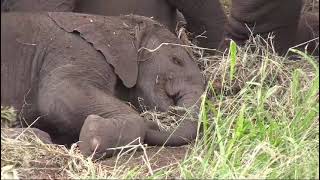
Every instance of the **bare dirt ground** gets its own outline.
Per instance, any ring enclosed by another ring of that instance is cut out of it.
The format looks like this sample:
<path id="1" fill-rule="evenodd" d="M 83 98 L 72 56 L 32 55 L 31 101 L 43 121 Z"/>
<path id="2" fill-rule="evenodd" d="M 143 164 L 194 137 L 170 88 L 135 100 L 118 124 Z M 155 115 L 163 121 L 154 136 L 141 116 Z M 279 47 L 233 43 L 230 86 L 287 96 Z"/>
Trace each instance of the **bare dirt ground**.
<path id="1" fill-rule="evenodd" d="M 3 174 L 3 167 L 6 167 L 6 164 L 14 165 L 14 170 L 20 179 L 71 179 L 78 178 L 85 171 L 92 174 L 95 174 L 87 169 L 99 167 L 100 166 L 103 171 L 113 173 L 118 170 L 119 173 L 124 172 L 128 169 L 141 168 L 140 174 L 151 174 L 154 172 L 164 168 L 175 168 L 183 161 L 190 146 L 172 147 L 148 147 L 143 150 L 141 148 L 135 152 L 94 161 L 96 164 L 87 164 L 77 148 L 73 152 L 62 146 L 54 145 L 46 145 L 41 143 L 33 137 L 29 135 L 23 137 L 22 141 L 2 140 L 4 147 L 1 146 L 1 156 L 2 172 Z M 177 177 L 179 175 L 171 174 L 171 178 Z M 106 177 L 113 176 L 106 173 Z M 2 153 L 6 153 L 4 157 Z M 76 173 L 77 177 L 73 177 Z"/>
<path id="2" fill-rule="evenodd" d="M 176 165 L 184 158 L 186 153 L 189 146 L 182 146 L 180 147 L 149 147 L 146 151 L 147 156 L 149 159 L 150 165 L 152 169 L 159 169 L 165 167 Z M 106 159 L 101 162 L 104 166 L 105 165 L 112 167 L 113 167 L 117 164 L 116 163 L 120 164 L 125 163 L 129 163 L 126 165 L 133 167 L 145 164 L 145 160 L 144 162 L 145 156 L 144 151 L 140 150 L 141 151 L 137 151 L 131 158 L 131 154 L 126 155 L 117 162 L 117 157 L 115 156 L 111 158 Z M 126 162 L 129 158 L 130 160 Z"/>

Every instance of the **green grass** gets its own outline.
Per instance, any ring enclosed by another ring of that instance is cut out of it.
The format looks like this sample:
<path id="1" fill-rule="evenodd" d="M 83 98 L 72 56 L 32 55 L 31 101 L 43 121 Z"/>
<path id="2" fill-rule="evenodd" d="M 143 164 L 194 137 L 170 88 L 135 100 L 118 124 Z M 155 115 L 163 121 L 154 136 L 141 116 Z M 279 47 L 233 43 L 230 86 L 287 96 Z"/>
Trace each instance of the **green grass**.
<path id="1" fill-rule="evenodd" d="M 180 178 L 221 178 L 225 179 L 234 178 L 287 178 L 302 179 L 319 178 L 319 76 L 319 68 L 318 61 L 313 59 L 304 53 L 296 50 L 292 50 L 303 58 L 295 63 L 284 58 L 278 57 L 265 51 L 262 52 L 263 56 L 259 56 L 257 52 L 250 55 L 244 47 L 236 59 L 241 59 L 240 65 L 246 64 L 252 73 L 242 86 L 241 91 L 228 96 L 215 92 L 213 85 L 213 80 L 209 81 L 207 90 L 202 99 L 200 119 L 203 123 L 204 138 L 198 138 L 191 152 L 179 167 Z M 230 70 L 224 74 L 232 78 L 235 70 L 235 57 L 236 49 L 232 42 L 230 56 L 225 59 L 225 69 Z M 226 81 L 222 83 L 227 86 L 233 83 Z M 214 98 L 209 97 L 209 94 L 216 94 Z"/>
<path id="2" fill-rule="evenodd" d="M 169 166 L 159 170 L 150 169 L 147 160 L 144 166 L 129 167 L 124 164 L 107 169 L 97 162 L 92 162 L 90 158 L 85 158 L 80 155 L 77 149 L 65 150 L 58 150 L 45 145 L 38 145 L 39 153 L 50 152 L 55 159 L 55 163 L 64 164 L 63 169 L 66 177 L 87 179 L 96 178 L 142 178 L 159 179 L 173 177 L 187 179 L 219 178 L 223 179 L 254 178 L 270 178 L 319 179 L 319 61 L 297 50 L 291 51 L 301 56 L 301 60 L 293 61 L 278 56 L 270 52 L 271 47 L 260 45 L 258 39 L 254 44 L 257 48 L 253 50 L 248 46 L 240 48 L 233 43 L 227 56 L 215 57 L 201 57 L 200 61 L 205 68 L 203 72 L 208 79 L 208 85 L 201 99 L 201 106 L 199 116 L 199 121 L 202 125 L 200 129 L 202 136 L 198 136 L 184 160 L 176 166 Z M 8 149 L 1 147 L 1 160 L 6 166 L 2 166 L 2 177 L 8 172 L 14 174 L 12 169 L 13 159 L 23 159 L 20 154 L 32 151 L 30 145 L 22 141 L 18 142 L 22 148 L 13 152 L 13 143 L 7 139 L 1 139 L 1 143 L 5 145 Z M 3 115 L 3 110 L 1 110 L 1 118 Z"/>

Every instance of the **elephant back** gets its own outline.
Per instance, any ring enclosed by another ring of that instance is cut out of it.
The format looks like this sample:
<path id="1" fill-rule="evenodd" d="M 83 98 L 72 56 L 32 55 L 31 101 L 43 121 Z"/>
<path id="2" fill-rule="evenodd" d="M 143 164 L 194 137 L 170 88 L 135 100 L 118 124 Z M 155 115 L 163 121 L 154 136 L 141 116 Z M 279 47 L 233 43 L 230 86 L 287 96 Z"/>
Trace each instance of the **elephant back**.
<path id="1" fill-rule="evenodd" d="M 30 107 L 32 109 L 31 105 L 36 93 L 39 73 L 44 58 L 46 54 L 46 49 L 49 42 L 53 40 L 55 36 L 59 36 L 62 30 L 56 27 L 56 25 L 46 16 L 41 13 L 34 14 L 32 13 L 27 13 L 9 12 L 1 14 L 1 105 L 13 105 L 19 112 L 22 108 L 24 103 L 29 105 L 24 106 L 25 110 Z"/>

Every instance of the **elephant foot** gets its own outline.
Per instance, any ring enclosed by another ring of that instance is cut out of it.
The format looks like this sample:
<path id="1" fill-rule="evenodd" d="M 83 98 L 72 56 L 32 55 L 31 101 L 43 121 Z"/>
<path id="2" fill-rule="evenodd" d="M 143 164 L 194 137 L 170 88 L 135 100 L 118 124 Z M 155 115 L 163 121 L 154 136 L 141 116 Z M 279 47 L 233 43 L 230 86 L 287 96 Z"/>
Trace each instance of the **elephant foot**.
<path id="1" fill-rule="evenodd" d="M 85 120 L 80 133 L 79 140 L 79 148 L 82 154 L 86 156 L 91 156 L 95 159 L 100 158 L 108 158 L 113 156 L 117 154 L 121 149 L 110 149 L 128 145 L 126 144 L 131 144 L 135 145 L 140 143 L 135 140 L 138 139 L 137 134 L 138 130 L 135 125 L 140 126 L 138 122 L 134 124 L 131 124 L 125 121 L 122 121 L 118 119 L 110 118 L 104 118 L 100 116 L 96 115 L 89 115 Z M 141 143 L 143 143 L 144 137 L 142 132 L 140 137 Z"/>
<path id="2" fill-rule="evenodd" d="M 116 152 L 112 150 L 107 150 L 108 144 L 111 144 L 113 140 L 112 133 L 109 133 L 116 129 L 113 124 L 109 122 L 105 119 L 97 115 L 89 115 L 85 120 L 85 121 L 80 132 L 79 141 L 79 148 L 82 154 L 86 156 L 94 155 L 92 156 L 95 158 L 99 158 L 103 156 L 110 157 Z"/>

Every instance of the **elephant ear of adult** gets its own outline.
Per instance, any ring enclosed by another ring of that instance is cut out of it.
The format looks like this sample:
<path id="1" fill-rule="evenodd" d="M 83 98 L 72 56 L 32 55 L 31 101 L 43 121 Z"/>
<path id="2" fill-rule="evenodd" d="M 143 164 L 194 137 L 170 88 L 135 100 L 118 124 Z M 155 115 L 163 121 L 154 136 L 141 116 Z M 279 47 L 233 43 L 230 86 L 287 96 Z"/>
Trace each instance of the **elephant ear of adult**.
<path id="1" fill-rule="evenodd" d="M 136 83 L 138 75 L 138 51 L 136 46 L 135 48 L 135 35 L 129 32 L 135 28 L 131 25 L 116 17 L 109 17 L 76 13 L 62 12 L 49 12 L 48 14 L 51 19 L 61 28 L 70 33 L 74 32 L 78 32 L 80 36 L 88 42 L 92 44 L 94 48 L 102 53 L 108 63 L 109 63 L 114 67 L 114 71 L 119 77 L 122 81 L 125 86 L 129 88 L 133 87 Z"/>

